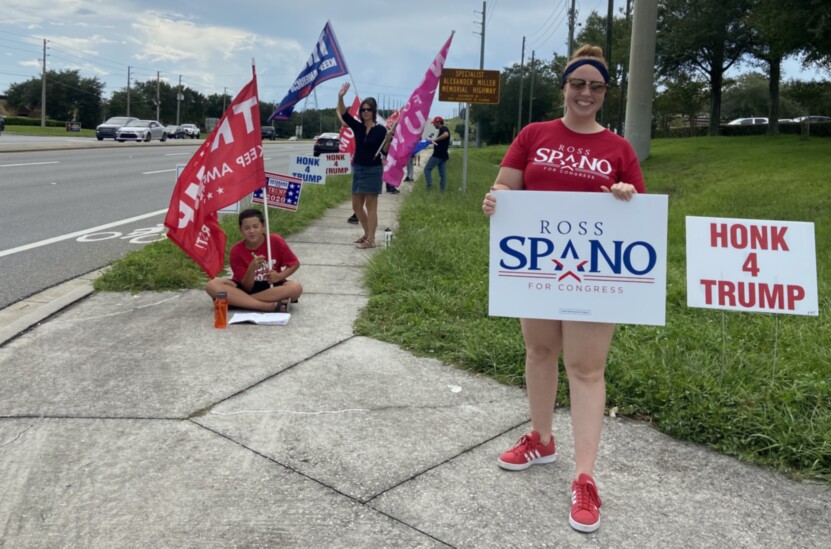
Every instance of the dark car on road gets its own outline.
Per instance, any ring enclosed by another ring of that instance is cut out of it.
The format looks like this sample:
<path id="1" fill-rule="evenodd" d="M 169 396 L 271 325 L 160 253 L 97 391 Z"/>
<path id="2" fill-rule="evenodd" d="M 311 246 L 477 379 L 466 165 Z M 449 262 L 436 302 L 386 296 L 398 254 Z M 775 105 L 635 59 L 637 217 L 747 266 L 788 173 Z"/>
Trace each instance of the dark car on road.
<path id="1" fill-rule="evenodd" d="M 181 126 L 173 125 L 169 125 L 165 127 L 165 132 L 168 139 L 184 139 L 185 135 L 185 131 Z"/>
<path id="2" fill-rule="evenodd" d="M 814 123 L 831 122 L 831 117 L 825 116 L 811 115 L 813 116 L 804 116 L 798 117 L 793 119 L 794 122 L 801 123 Z"/>
<path id="3" fill-rule="evenodd" d="M 269 125 L 261 125 L 261 135 L 263 140 L 268 139 L 272 141 L 276 139 L 276 131 L 274 127 Z"/>
<path id="4" fill-rule="evenodd" d="M 313 156 L 319 156 L 320 154 L 333 153 L 339 152 L 339 148 L 340 142 L 338 133 L 323 133 L 318 136 L 314 142 L 313 151 Z"/>
<path id="5" fill-rule="evenodd" d="M 115 139 L 115 135 L 118 129 L 132 121 L 137 120 L 135 117 L 118 116 L 116 117 L 112 117 L 96 127 L 96 137 L 99 141 L 108 138 Z"/>

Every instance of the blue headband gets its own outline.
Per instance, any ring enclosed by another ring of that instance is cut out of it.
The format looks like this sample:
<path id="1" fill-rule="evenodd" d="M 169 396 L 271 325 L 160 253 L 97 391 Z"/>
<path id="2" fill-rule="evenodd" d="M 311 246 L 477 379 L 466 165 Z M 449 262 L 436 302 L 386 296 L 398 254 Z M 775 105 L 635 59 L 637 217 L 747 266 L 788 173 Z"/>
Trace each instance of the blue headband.
<path id="1" fill-rule="evenodd" d="M 561 82 L 561 87 L 565 86 L 568 76 L 577 68 L 584 65 L 589 65 L 594 67 L 599 70 L 604 79 L 605 83 L 609 84 L 609 74 L 607 68 L 599 60 L 590 58 L 583 58 L 574 62 L 566 68 L 563 74 Z"/>

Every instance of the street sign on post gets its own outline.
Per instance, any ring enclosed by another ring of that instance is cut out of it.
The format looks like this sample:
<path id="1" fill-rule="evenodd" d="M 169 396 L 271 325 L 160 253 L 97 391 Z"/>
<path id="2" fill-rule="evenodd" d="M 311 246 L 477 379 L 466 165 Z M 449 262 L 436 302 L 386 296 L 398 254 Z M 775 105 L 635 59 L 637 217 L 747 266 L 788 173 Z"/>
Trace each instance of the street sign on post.
<path id="1" fill-rule="evenodd" d="M 443 68 L 439 84 L 439 101 L 466 103 L 465 118 L 463 165 L 461 192 L 466 192 L 467 170 L 467 157 L 469 126 L 469 118 L 470 104 L 498 104 L 500 99 L 500 74 L 498 70 L 464 69 Z"/>
<path id="2" fill-rule="evenodd" d="M 484 70 L 443 68 L 439 84 L 439 101 L 487 104 L 498 104 L 500 97 L 500 73 L 496 70 Z"/>

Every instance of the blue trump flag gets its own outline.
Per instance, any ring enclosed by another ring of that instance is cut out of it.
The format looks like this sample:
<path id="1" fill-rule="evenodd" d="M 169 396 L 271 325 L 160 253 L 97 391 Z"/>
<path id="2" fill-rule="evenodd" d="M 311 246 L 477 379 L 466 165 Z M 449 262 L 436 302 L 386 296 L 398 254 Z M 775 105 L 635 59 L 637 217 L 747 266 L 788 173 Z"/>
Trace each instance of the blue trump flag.
<path id="1" fill-rule="evenodd" d="M 308 96 L 316 86 L 328 80 L 348 74 L 348 70 L 330 22 L 327 22 L 305 67 L 290 88 L 288 93 L 269 118 L 269 121 L 276 120 L 285 120 L 290 118 L 296 104 L 302 99 Z"/>
<path id="2" fill-rule="evenodd" d="M 423 139 L 419 141 L 418 141 L 415 146 L 413 150 L 410 154 L 412 156 L 418 153 L 425 148 L 430 145 L 430 140 L 428 139 Z"/>

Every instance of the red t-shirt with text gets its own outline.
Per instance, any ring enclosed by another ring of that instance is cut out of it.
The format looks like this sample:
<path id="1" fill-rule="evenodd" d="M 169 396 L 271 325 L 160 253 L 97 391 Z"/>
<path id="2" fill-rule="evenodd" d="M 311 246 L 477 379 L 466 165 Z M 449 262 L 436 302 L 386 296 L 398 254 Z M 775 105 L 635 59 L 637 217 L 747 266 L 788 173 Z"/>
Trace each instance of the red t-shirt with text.
<path id="1" fill-rule="evenodd" d="M 264 266 L 255 272 L 255 281 L 267 281 L 267 272 L 271 269 L 277 272 L 281 272 L 286 267 L 293 265 L 299 261 L 282 237 L 270 233 L 272 266 Z M 233 280 L 238 282 L 242 281 L 252 260 L 254 255 L 268 257 L 267 250 L 267 244 L 264 239 L 262 245 L 252 251 L 245 246 L 245 241 L 241 241 L 233 246 L 230 253 L 230 264 L 233 276 Z"/>
<path id="2" fill-rule="evenodd" d="M 560 118 L 553 121 L 528 124 L 519 134 L 510 147 L 500 166 L 523 171 L 523 189 L 580 192 L 602 192 L 601 186 L 611 187 L 614 183 L 623 182 L 634 185 L 638 193 L 645 193 L 644 180 L 637 156 L 629 143 L 623 138 L 606 129 L 598 133 L 584 134 L 574 132 L 567 128 Z"/>

